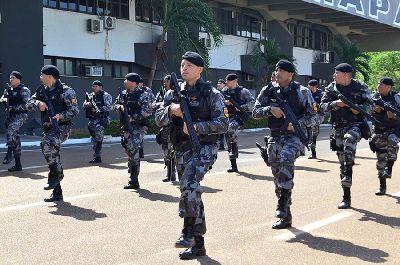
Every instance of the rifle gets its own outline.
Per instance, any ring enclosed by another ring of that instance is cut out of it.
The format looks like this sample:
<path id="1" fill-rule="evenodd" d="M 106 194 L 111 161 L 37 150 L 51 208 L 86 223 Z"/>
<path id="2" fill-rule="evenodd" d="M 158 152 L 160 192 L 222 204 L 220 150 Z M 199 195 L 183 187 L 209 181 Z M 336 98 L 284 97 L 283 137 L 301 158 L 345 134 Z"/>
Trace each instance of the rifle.
<path id="1" fill-rule="evenodd" d="M 389 111 L 393 113 L 397 116 L 400 117 L 400 109 L 397 108 L 388 102 L 383 100 L 381 96 L 380 95 L 376 95 L 373 99 L 374 104 L 381 107 L 382 108 L 386 111 Z"/>
<path id="2" fill-rule="evenodd" d="M 85 98 L 86 102 L 90 102 L 92 106 L 93 110 L 94 109 L 96 113 L 100 113 L 101 111 L 94 100 L 93 96 L 90 96 L 89 93 L 86 92 L 85 94 Z"/>
<path id="3" fill-rule="evenodd" d="M 120 110 L 120 121 L 122 125 L 126 128 L 131 135 L 133 135 L 133 131 L 134 131 L 133 127 L 129 119 L 128 112 L 128 107 L 125 100 L 124 99 L 121 87 L 118 87 L 119 95 L 119 103 L 122 105 L 124 110 Z"/>
<path id="4" fill-rule="evenodd" d="M 171 78 L 172 86 L 174 90 L 175 94 L 178 98 L 179 103 L 183 114 L 183 119 L 186 124 L 189 135 L 190 140 L 192 144 L 193 148 L 196 153 L 200 150 L 201 146 L 199 139 L 194 127 L 194 123 L 193 122 L 190 114 L 190 110 L 188 106 L 187 98 L 183 95 L 181 93 L 176 74 L 173 71 L 171 74 Z"/>
<path id="5" fill-rule="evenodd" d="M 0 104 L 3 104 L 5 108 L 5 118 L 6 124 L 8 124 L 10 116 L 10 109 L 11 111 L 9 104 L 9 99 L 8 91 L 11 86 L 9 85 L 11 84 L 6 83 L 5 93 L 0 99 Z"/>
<path id="6" fill-rule="evenodd" d="M 285 114 L 286 120 L 283 126 L 286 129 L 289 123 L 292 123 L 292 125 L 295 131 L 295 133 L 300 139 L 302 143 L 306 146 L 307 150 L 310 150 L 309 146 L 309 142 L 308 138 L 301 127 L 301 126 L 296 116 L 287 101 L 281 98 L 281 96 L 277 94 L 277 89 L 272 89 L 272 94 L 276 100 L 277 105 L 281 108 L 284 114 Z"/>
<path id="7" fill-rule="evenodd" d="M 366 119 L 372 122 L 374 122 L 378 124 L 382 124 L 382 123 L 365 110 L 347 98 L 341 93 L 337 90 L 336 85 L 336 83 L 334 83 L 334 89 L 326 89 L 333 94 L 345 104 L 350 108 L 351 108 L 357 111 L 363 115 Z"/>
<path id="8" fill-rule="evenodd" d="M 165 166 L 166 168 L 167 166 L 167 176 L 168 180 L 171 180 L 172 176 L 173 176 L 174 162 L 175 151 L 173 145 L 169 145 L 168 148 L 168 152 L 166 157 Z"/>
<path id="9" fill-rule="evenodd" d="M 58 133 L 61 131 L 59 127 L 58 122 L 54 119 L 52 118 L 56 115 L 53 104 L 52 103 L 46 92 L 46 89 L 44 85 L 41 85 L 43 97 L 45 102 L 47 106 L 47 115 L 49 116 L 51 123 L 51 125 L 56 132 Z"/>
<path id="10" fill-rule="evenodd" d="M 234 100 L 231 96 L 226 93 L 222 93 L 225 99 L 231 102 L 231 103 L 235 108 L 239 110 L 240 114 L 239 115 L 239 119 L 238 121 L 240 125 L 244 124 L 250 117 L 250 115 Z"/>

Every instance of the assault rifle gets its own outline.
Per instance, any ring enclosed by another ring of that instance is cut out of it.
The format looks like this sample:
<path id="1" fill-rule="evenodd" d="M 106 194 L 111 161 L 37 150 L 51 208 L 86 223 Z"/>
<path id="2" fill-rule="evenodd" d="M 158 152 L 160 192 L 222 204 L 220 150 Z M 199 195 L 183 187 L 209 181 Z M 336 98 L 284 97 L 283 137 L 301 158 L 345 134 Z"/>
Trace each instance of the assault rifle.
<path id="1" fill-rule="evenodd" d="M 124 98 L 121 87 L 118 87 L 119 95 L 119 105 L 120 103 L 123 107 L 123 112 L 121 109 L 120 112 L 120 121 L 122 125 L 126 128 L 131 135 L 133 135 L 133 132 L 134 130 L 129 118 L 128 113 L 128 107 Z"/>
<path id="2" fill-rule="evenodd" d="M 184 123 L 186 124 L 189 135 L 190 140 L 192 144 L 194 151 L 197 152 L 200 150 L 201 146 L 198 135 L 197 134 L 195 130 L 193 121 L 191 117 L 187 99 L 184 95 L 181 94 L 176 74 L 173 71 L 171 74 L 171 80 L 173 89 L 175 94 L 178 98 L 181 110 L 182 110 Z"/>
<path id="3" fill-rule="evenodd" d="M 93 94 L 92 96 L 88 93 L 86 91 L 85 96 L 85 98 L 86 102 L 90 102 L 92 106 L 92 107 L 95 111 L 96 113 L 100 113 L 101 111 L 94 100 Z"/>
<path id="4" fill-rule="evenodd" d="M 222 92 L 224 93 L 222 93 L 225 99 L 226 100 L 230 101 L 230 102 L 235 108 L 239 110 L 240 113 L 238 118 L 240 119 L 238 121 L 240 125 L 244 124 L 249 118 L 250 116 L 236 101 L 231 97 L 233 96 L 227 95 L 229 94 Z"/>
<path id="5" fill-rule="evenodd" d="M 389 111 L 393 113 L 397 116 L 400 117 L 400 109 L 397 108 L 388 102 L 383 100 L 382 97 L 377 95 L 377 96 L 373 98 L 373 100 L 374 104 L 382 108 L 386 111 Z"/>
<path id="6" fill-rule="evenodd" d="M 57 120 L 53 119 L 53 118 L 56 114 L 52 102 L 47 94 L 46 89 L 44 85 L 41 85 L 42 92 L 43 96 L 43 98 L 47 106 L 47 115 L 48 115 L 51 122 L 51 125 L 56 132 L 59 133 L 60 131 L 60 129 Z"/>
<path id="7" fill-rule="evenodd" d="M 310 150 L 309 146 L 309 142 L 308 138 L 301 127 L 301 126 L 296 116 L 287 101 L 282 98 L 281 97 L 277 92 L 277 88 L 273 89 L 272 90 L 272 94 L 276 100 L 277 105 L 281 108 L 286 118 L 283 127 L 285 130 L 290 122 L 292 125 L 295 131 L 294 133 L 300 138 L 301 142 L 305 145 L 308 150 Z"/>

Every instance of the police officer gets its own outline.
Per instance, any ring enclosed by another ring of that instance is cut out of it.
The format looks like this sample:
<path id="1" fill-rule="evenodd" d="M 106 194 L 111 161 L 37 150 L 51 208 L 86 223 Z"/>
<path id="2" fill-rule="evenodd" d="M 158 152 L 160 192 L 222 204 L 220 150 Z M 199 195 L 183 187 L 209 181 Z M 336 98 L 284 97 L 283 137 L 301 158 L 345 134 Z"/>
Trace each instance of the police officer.
<path id="1" fill-rule="evenodd" d="M 331 122 L 335 130 L 334 143 L 331 144 L 331 148 L 336 151 L 340 164 L 340 176 L 343 193 L 343 200 L 338 206 L 339 209 L 346 209 L 351 207 L 351 193 L 350 189 L 352 184 L 353 168 L 357 144 L 362 137 L 368 139 L 370 136 L 370 130 L 364 117 L 358 111 L 351 108 L 341 101 L 333 91 L 337 90 L 352 102 L 368 109 L 371 104 L 371 97 L 367 86 L 359 81 L 352 78 L 353 67 L 346 63 L 341 63 L 335 67 L 335 71 L 333 77 L 334 81 L 327 87 L 323 95 L 320 106 L 324 112 L 331 112 Z"/>
<path id="2" fill-rule="evenodd" d="M 6 118 L 5 125 L 7 129 L 7 144 L 8 148 L 7 153 L 3 161 L 3 164 L 8 164 L 12 161 L 13 155 L 15 160 L 15 165 L 7 170 L 11 172 L 16 171 L 21 171 L 22 167 L 20 159 L 21 155 L 21 142 L 19 134 L 19 130 L 28 117 L 26 108 L 26 104 L 30 97 L 30 90 L 21 83 L 22 77 L 21 73 L 17 71 L 12 71 L 10 75 L 10 85 L 5 89 L 4 93 L 0 99 L 0 103 L 4 104 L 6 107 Z"/>
<path id="3" fill-rule="evenodd" d="M 376 167 L 378 171 L 378 176 L 380 184 L 379 189 L 374 193 L 377 195 L 384 195 L 386 192 L 386 178 L 391 178 L 393 165 L 397 159 L 397 155 L 399 148 L 398 144 L 400 140 L 399 138 L 400 132 L 400 117 L 399 117 L 390 111 L 385 110 L 381 107 L 375 104 L 372 114 L 381 124 L 373 123 L 373 134 L 370 143 L 371 151 L 376 152 L 377 160 Z M 394 83 L 392 79 L 387 77 L 384 77 L 380 79 L 377 89 L 372 98 L 381 98 L 384 102 L 388 103 L 398 109 L 400 109 L 400 94 L 391 90 Z"/>
<path id="4" fill-rule="evenodd" d="M 103 86 L 100 80 L 95 80 L 92 84 L 92 93 L 88 94 L 89 98 L 86 98 L 83 106 L 85 110 L 86 117 L 89 119 L 88 128 L 91 138 L 93 145 L 93 152 L 94 150 L 93 159 L 88 163 L 102 163 L 101 154 L 102 146 L 104 135 L 104 131 L 110 122 L 109 113 L 111 111 L 113 102 L 112 101 L 112 96 L 108 93 L 103 90 Z"/>
<path id="5" fill-rule="evenodd" d="M 156 136 L 157 143 L 161 145 L 163 151 L 164 157 L 164 162 L 167 169 L 167 176 L 161 181 L 165 182 L 174 181 L 176 180 L 175 154 L 173 145 L 170 139 L 170 134 L 171 130 L 169 125 L 160 128 L 159 132 Z M 153 104 L 153 110 L 156 111 L 164 104 L 164 99 L 165 95 L 171 88 L 171 75 L 166 75 L 163 80 L 163 86 L 159 92 L 157 93 L 155 102 Z"/>
<path id="6" fill-rule="evenodd" d="M 122 127 L 122 136 L 121 143 L 128 156 L 128 171 L 130 175 L 128 183 L 123 189 L 139 189 L 140 187 L 138 178 L 140 167 L 139 147 L 144 138 L 144 136 L 147 131 L 147 127 L 148 117 L 152 115 L 152 97 L 146 92 L 144 88 L 140 88 L 139 85 L 141 78 L 137 73 L 128 73 L 125 77 L 124 85 L 126 89 L 122 93 L 122 97 L 118 96 L 114 105 L 114 109 L 121 112 L 124 112 L 124 104 L 128 109 L 129 121 L 133 128 L 133 132 L 129 132 L 126 123 Z"/>
<path id="7" fill-rule="evenodd" d="M 226 172 L 238 172 L 237 164 L 236 160 L 238 157 L 238 147 L 237 140 L 239 127 L 243 125 L 246 120 L 243 119 L 243 115 L 247 115 L 238 110 L 230 101 L 231 100 L 225 99 L 225 105 L 227 109 L 229 118 L 229 126 L 227 131 L 225 135 L 228 147 L 229 158 L 231 163 L 231 167 Z M 235 101 L 245 111 L 251 111 L 254 105 L 255 100 L 253 96 L 248 89 L 238 85 L 238 78 L 235 73 L 231 73 L 226 76 L 226 87 L 222 91 L 224 95 L 227 95 Z"/>
<path id="8" fill-rule="evenodd" d="M 224 142 L 225 140 L 225 134 L 220 134 L 218 137 L 219 150 L 225 150 Z M 222 90 L 226 85 L 226 83 L 224 79 L 219 79 L 217 83 L 217 87 L 216 87 L 219 91 L 223 91 Z"/>
<path id="9" fill-rule="evenodd" d="M 157 110 L 155 118 L 158 125 L 163 126 L 172 123 L 172 129 L 171 138 L 176 148 L 177 169 L 181 168 L 183 174 L 180 180 L 180 186 L 181 196 L 179 204 L 179 216 L 185 219 L 181 237 L 176 242 L 176 247 L 187 247 L 189 248 L 179 254 L 181 259 L 192 259 L 206 254 L 203 235 L 205 234 L 206 230 L 204 207 L 201 196 L 202 190 L 200 183 L 206 173 L 216 160 L 218 148 L 217 141 L 218 134 L 225 132 L 228 126 L 228 122 L 223 113 L 224 104 L 222 94 L 209 83 L 204 81 L 200 76 L 203 70 L 204 64 L 203 58 L 198 54 L 194 52 L 187 52 L 182 56 L 181 67 L 181 75 L 185 81 L 181 86 L 181 93 L 186 96 L 190 110 L 190 114 L 194 122 L 194 126 L 201 144 L 200 152 L 194 153 L 192 145 L 188 136 L 187 128 L 182 118 L 182 111 L 180 106 L 175 100 L 173 91 L 167 92 L 164 102 L 164 105 Z"/>
<path id="10" fill-rule="evenodd" d="M 148 93 L 149 99 L 150 97 L 151 102 L 154 102 L 155 98 L 154 94 L 151 88 L 148 87 L 144 85 L 144 81 L 141 77 L 139 83 L 139 88 L 143 88 L 146 93 Z M 139 156 L 140 158 L 144 158 L 144 138 L 140 144 L 139 149 Z"/>
<path id="11" fill-rule="evenodd" d="M 294 176 L 294 164 L 297 157 L 304 154 L 305 150 L 305 146 L 296 133 L 291 122 L 284 128 L 286 118 L 282 110 L 276 103 L 277 94 L 281 98 L 287 101 L 302 127 L 305 133 L 305 118 L 312 110 L 313 99 L 308 89 L 297 82 L 293 81 L 293 77 L 295 72 L 295 66 L 290 62 L 286 60 L 280 60 L 276 65 L 276 73 L 277 83 L 270 82 L 267 86 L 263 87 L 258 96 L 253 111 L 253 117 L 258 119 L 263 118 L 268 118 L 268 126 L 271 131 L 271 135 L 268 139 L 267 149 L 268 155 L 268 160 L 274 177 L 275 191 L 278 199 L 278 203 L 275 215 L 279 220 L 273 224 L 272 229 L 283 229 L 291 226 L 292 222 L 292 217 L 290 208 L 292 191 L 294 184 L 293 180 Z"/>
<path id="12" fill-rule="evenodd" d="M 313 112 L 307 122 L 307 136 L 309 137 L 309 141 L 311 150 L 311 154 L 308 159 L 316 159 L 316 141 L 320 131 L 320 125 L 324 118 L 324 114 L 319 107 L 320 102 L 321 104 L 322 94 L 322 90 L 318 88 L 318 81 L 314 79 L 308 82 L 308 87 L 314 99 Z"/>
<path id="13" fill-rule="evenodd" d="M 71 132 L 72 120 L 79 112 L 75 91 L 66 85 L 61 83 L 59 79 L 60 77 L 58 68 L 52 65 L 45 65 L 41 70 L 41 74 L 40 78 L 42 85 L 36 91 L 26 105 L 28 110 L 35 110 L 39 109 L 41 115 L 42 129 L 41 150 L 49 166 L 48 183 L 44 188 L 46 190 L 54 190 L 49 198 L 44 199 L 45 202 L 59 201 L 64 199 L 60 182 L 64 176 L 60 158 L 60 152 L 61 143 L 68 139 Z M 50 102 L 55 113 L 49 113 Z"/>

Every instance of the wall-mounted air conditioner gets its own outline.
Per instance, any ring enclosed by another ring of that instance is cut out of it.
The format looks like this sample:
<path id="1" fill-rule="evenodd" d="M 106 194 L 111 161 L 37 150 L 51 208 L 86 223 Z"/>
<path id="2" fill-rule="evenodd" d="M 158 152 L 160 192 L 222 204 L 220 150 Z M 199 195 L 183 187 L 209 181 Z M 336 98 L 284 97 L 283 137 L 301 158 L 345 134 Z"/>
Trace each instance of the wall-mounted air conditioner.
<path id="1" fill-rule="evenodd" d="M 115 29 L 116 27 L 116 18 L 114 17 L 109 16 L 105 16 L 104 19 L 104 28 L 107 29 Z"/>
<path id="2" fill-rule="evenodd" d="M 213 43 L 211 37 L 207 36 L 207 37 L 200 38 L 200 40 L 204 46 L 208 49 L 212 49 Z"/>
<path id="3" fill-rule="evenodd" d="M 90 32 L 97 33 L 102 32 L 101 24 L 101 20 L 97 19 L 88 19 L 87 22 L 87 30 Z"/>
<path id="4" fill-rule="evenodd" d="M 101 66 L 85 66 L 84 69 L 85 73 L 84 71 L 85 76 L 102 76 L 103 74 L 103 67 Z"/>

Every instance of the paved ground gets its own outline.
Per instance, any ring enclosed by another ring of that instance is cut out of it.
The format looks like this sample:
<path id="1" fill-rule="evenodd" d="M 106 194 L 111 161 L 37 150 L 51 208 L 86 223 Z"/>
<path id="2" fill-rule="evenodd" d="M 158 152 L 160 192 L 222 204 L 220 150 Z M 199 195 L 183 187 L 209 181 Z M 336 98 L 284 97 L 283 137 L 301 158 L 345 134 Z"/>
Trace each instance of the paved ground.
<path id="1" fill-rule="evenodd" d="M 179 192 L 176 184 L 160 182 L 165 175 L 159 147 L 153 142 L 146 142 L 145 148 L 146 156 L 141 169 L 140 179 L 142 188 L 138 193 L 121 189 L 127 180 L 126 156 L 119 144 L 109 144 L 104 147 L 104 163 L 100 166 L 91 166 L 87 162 L 90 158 L 91 148 L 86 145 L 64 146 L 61 158 L 66 169 L 63 184 L 65 202 L 45 204 L 41 200 L 50 193 L 42 189 L 46 181 L 47 171 L 42 154 L 37 148 L 25 149 L 22 158 L 24 171 L 13 175 L 6 171 L 7 166 L 0 165 L 0 264 L 322 264 L 360 264 L 377 263 L 400 264 L 400 181 L 398 177 L 399 165 L 395 165 L 393 178 L 388 181 L 388 196 L 378 197 L 373 194 L 378 184 L 375 167 L 375 159 L 364 140 L 359 146 L 354 173 L 353 198 L 353 209 L 339 211 L 336 207 L 341 199 L 337 158 L 328 148 L 328 130 L 324 129 L 321 139 L 318 143 L 318 160 L 299 159 L 296 165 L 295 187 L 293 201 L 294 229 L 279 231 L 272 230 L 271 225 L 275 221 L 274 212 L 276 202 L 271 172 L 263 162 L 254 146 L 254 141 L 262 141 L 262 133 L 253 133 L 240 136 L 239 173 L 229 174 L 225 171 L 228 165 L 227 152 L 220 152 L 216 165 L 203 182 L 208 231 L 205 238 L 208 256 L 192 261 L 183 262 L 178 259 L 178 250 L 172 246 L 181 229 L 182 221 L 177 215 Z"/>

